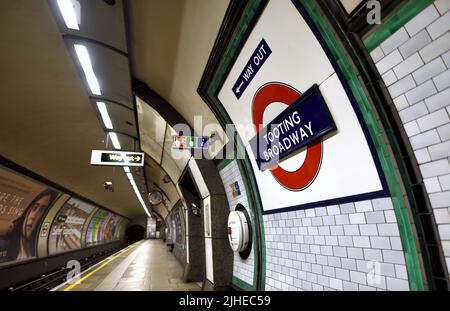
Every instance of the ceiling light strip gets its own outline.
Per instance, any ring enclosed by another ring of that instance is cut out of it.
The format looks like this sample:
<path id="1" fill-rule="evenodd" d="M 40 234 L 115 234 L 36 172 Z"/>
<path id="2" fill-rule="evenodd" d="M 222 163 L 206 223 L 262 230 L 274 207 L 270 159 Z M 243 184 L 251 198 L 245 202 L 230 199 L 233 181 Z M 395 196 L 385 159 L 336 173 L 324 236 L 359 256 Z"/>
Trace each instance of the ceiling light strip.
<path id="1" fill-rule="evenodd" d="M 135 179 L 129 179 L 130 183 L 131 184 L 133 189 L 135 192 L 137 198 L 140 203 L 148 216 L 149 217 L 151 217 L 151 215 L 148 210 L 146 205 L 143 200 L 138 188 L 134 180 Z"/>
<path id="2" fill-rule="evenodd" d="M 71 0 L 57 0 L 57 3 L 66 25 L 69 29 L 79 30 L 78 22 L 76 14 L 74 8 L 74 6 Z"/>
<path id="3" fill-rule="evenodd" d="M 77 44 L 73 44 L 78 58 L 84 72 L 87 81 L 92 93 L 95 95 L 101 95 L 101 92 L 99 84 L 94 72 L 91 61 L 87 49 L 84 45 Z"/>
<path id="4" fill-rule="evenodd" d="M 113 129 L 113 127 L 112 122 L 105 104 L 104 102 L 96 102 L 97 106 L 102 118 L 104 124 L 107 129 Z"/>
<path id="5" fill-rule="evenodd" d="M 121 149 L 121 146 L 116 133 L 112 132 L 110 132 L 109 135 L 115 149 Z"/>

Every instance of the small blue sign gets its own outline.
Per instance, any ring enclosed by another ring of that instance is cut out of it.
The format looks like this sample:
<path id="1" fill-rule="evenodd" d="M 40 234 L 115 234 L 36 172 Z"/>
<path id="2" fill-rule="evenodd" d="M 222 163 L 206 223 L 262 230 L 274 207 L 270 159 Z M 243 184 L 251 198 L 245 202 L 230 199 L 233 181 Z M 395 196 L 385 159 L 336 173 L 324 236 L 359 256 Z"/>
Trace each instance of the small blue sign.
<path id="1" fill-rule="evenodd" d="M 290 155 L 294 152 L 316 141 L 328 133 L 336 130 L 336 125 L 320 92 L 319 88 L 316 84 L 308 90 L 295 102 L 287 108 L 270 123 L 265 127 L 254 137 L 250 140 L 250 144 L 257 161 L 259 168 L 263 170 L 276 166 L 277 163 Z"/>
<path id="2" fill-rule="evenodd" d="M 247 87 L 256 75 L 259 70 L 265 62 L 272 52 L 266 41 L 262 39 L 250 58 L 236 82 L 233 87 L 232 90 L 238 100 L 242 95 Z"/>
<path id="3" fill-rule="evenodd" d="M 176 149 L 192 148 L 197 149 L 208 149 L 209 147 L 209 138 L 206 136 L 199 137 L 193 136 L 179 136 L 175 135 L 174 137 L 173 135 L 173 142 L 172 147 Z"/>

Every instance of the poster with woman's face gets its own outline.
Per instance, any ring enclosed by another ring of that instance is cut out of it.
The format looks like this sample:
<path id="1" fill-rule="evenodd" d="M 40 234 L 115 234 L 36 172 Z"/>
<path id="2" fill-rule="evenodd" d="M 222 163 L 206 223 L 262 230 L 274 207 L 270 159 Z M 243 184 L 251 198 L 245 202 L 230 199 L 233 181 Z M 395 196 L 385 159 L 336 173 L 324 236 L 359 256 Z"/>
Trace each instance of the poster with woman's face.
<path id="1" fill-rule="evenodd" d="M 48 245 L 49 254 L 53 254 L 78 249 L 82 247 L 81 242 L 82 230 L 86 221 L 96 208 L 96 207 L 71 197 L 62 207 L 55 218 L 51 227 Z"/>
<path id="2" fill-rule="evenodd" d="M 54 202 L 60 193 L 53 190 L 39 183 L 3 167 L 0 167 L 0 263 L 24 259 L 36 256 L 36 244 L 38 232 L 43 218 L 49 208 Z"/>

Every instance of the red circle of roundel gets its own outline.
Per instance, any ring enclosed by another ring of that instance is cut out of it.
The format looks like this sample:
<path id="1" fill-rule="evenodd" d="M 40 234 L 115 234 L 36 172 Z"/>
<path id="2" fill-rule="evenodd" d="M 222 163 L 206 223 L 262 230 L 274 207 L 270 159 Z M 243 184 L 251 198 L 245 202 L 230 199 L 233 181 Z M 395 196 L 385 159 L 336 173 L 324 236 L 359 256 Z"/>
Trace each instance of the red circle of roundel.
<path id="1" fill-rule="evenodd" d="M 315 178 L 319 170 L 322 158 L 322 141 L 320 140 L 307 146 L 306 155 L 304 162 L 300 168 L 293 172 L 287 171 L 279 166 L 270 170 L 275 179 L 285 187 L 291 190 L 301 190 L 309 186 Z M 290 105 L 298 99 L 302 94 L 288 85 L 273 82 L 266 84 L 258 90 L 253 100 L 252 106 L 253 108 L 253 123 L 258 133 L 263 123 L 263 114 L 267 107 L 272 103 L 279 102 Z"/>

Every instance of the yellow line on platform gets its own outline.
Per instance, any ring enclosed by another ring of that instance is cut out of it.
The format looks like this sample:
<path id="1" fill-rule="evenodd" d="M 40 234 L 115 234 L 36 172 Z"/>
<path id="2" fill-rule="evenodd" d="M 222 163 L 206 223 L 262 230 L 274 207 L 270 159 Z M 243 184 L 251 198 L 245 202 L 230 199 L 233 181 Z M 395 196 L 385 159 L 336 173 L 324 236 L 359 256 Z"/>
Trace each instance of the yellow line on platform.
<path id="1" fill-rule="evenodd" d="M 80 284 L 85 280 L 111 262 L 123 254 L 138 246 L 142 242 L 138 242 L 138 243 L 133 244 L 122 250 L 117 253 L 108 259 L 103 263 L 99 266 L 93 270 L 76 282 L 72 284 L 65 288 L 64 289 L 63 291 L 69 291 L 75 287 L 76 286 Z"/>

